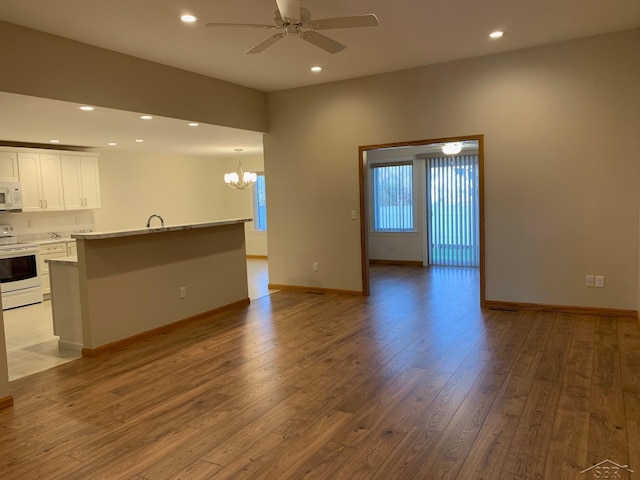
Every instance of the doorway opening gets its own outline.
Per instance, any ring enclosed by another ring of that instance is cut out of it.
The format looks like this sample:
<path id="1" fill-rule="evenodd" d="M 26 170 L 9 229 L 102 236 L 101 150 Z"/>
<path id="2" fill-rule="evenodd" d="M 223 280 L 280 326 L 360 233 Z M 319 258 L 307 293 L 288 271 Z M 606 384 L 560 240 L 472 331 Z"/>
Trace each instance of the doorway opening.
<path id="1" fill-rule="evenodd" d="M 369 263 L 394 263 L 430 266 L 456 266 L 478 268 L 480 281 L 480 306 L 485 304 L 483 135 L 465 136 L 363 146 L 359 148 L 361 259 L 363 294 L 370 295 Z M 383 184 L 376 179 L 385 179 Z M 375 260 L 387 258 L 394 260 Z"/>

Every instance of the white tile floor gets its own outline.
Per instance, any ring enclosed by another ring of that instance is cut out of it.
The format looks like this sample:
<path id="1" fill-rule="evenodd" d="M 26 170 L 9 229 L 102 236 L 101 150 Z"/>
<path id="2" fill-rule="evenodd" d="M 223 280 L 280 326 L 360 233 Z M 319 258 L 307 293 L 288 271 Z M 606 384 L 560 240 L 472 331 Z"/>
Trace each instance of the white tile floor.
<path id="1" fill-rule="evenodd" d="M 9 376 L 10 381 L 60 365 L 80 357 L 80 352 L 58 349 L 58 337 L 53 335 L 53 329 L 51 309 L 51 302 L 47 300 L 42 303 L 3 311 L 5 330 Z M 273 290 L 268 290 L 268 274 L 267 261 L 259 259 L 247 259 L 247 266 L 249 289 L 249 296 L 251 300 L 273 293 Z"/>

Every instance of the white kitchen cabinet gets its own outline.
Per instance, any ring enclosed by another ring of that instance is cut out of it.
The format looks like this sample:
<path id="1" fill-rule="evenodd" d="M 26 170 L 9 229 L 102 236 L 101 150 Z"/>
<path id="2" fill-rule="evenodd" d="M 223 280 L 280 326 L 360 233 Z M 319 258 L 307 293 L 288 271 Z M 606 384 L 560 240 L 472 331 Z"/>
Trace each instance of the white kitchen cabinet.
<path id="1" fill-rule="evenodd" d="M 67 249 L 67 256 L 77 256 L 77 245 L 75 240 L 71 240 L 73 241 L 69 241 L 66 243 Z"/>
<path id="2" fill-rule="evenodd" d="M 17 153 L 13 151 L 8 151 L 0 150 L 0 181 L 18 181 L 19 177 L 18 170 Z"/>
<path id="3" fill-rule="evenodd" d="M 40 268 L 42 291 L 45 296 L 51 293 L 50 285 L 50 281 L 49 264 L 44 261 L 51 258 L 57 258 L 67 256 L 68 242 L 62 241 L 60 242 L 43 244 L 39 246 L 39 254 Z"/>
<path id="4" fill-rule="evenodd" d="M 97 157 L 83 156 L 61 155 L 61 163 L 65 208 L 66 210 L 78 209 L 88 209 L 101 208 L 100 192 L 98 161 Z"/>
<path id="5" fill-rule="evenodd" d="M 60 155 L 52 154 L 24 153 L 18 153 L 18 165 L 19 177 L 22 189 L 23 205 L 23 211 L 49 211 L 64 210 L 64 204 Z"/>

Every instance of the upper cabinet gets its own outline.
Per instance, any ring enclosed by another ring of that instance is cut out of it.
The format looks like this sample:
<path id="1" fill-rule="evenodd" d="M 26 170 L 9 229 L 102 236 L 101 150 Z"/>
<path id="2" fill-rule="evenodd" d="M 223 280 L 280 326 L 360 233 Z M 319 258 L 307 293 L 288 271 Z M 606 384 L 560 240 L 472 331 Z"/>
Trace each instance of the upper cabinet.
<path id="1" fill-rule="evenodd" d="M 90 209 L 101 208 L 98 161 L 97 157 L 79 156 L 63 155 L 61 158 L 62 178 L 64 194 L 65 209 Z"/>
<path id="2" fill-rule="evenodd" d="M 19 177 L 18 170 L 17 153 L 13 151 L 4 151 L 0 150 L 0 181 L 18 181 Z"/>
<path id="3" fill-rule="evenodd" d="M 7 152 L 0 151 L 0 181 L 3 174 L 9 175 L 11 171 L 11 162 L 12 154 L 16 156 L 16 172 L 20 175 L 12 180 L 19 180 L 22 188 L 23 206 L 23 211 L 43 211 L 93 209 L 101 206 L 100 194 L 98 160 L 96 155 L 71 152 L 62 152 L 57 153 L 25 151 Z"/>
<path id="4" fill-rule="evenodd" d="M 23 211 L 51 211 L 64 210 L 64 201 L 62 185 L 61 164 L 60 155 L 31 153 L 18 153 L 18 160 L 19 178 L 22 190 L 23 204 Z"/>

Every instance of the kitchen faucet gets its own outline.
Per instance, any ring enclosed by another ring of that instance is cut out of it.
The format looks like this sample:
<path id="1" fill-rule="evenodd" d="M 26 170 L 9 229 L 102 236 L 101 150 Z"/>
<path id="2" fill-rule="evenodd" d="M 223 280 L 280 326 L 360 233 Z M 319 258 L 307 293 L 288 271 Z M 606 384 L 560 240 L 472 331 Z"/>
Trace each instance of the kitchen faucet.
<path id="1" fill-rule="evenodd" d="M 49 234 L 52 239 L 57 239 L 62 238 L 62 236 L 55 232 L 50 232 Z"/>
<path id="2" fill-rule="evenodd" d="M 153 214 L 149 216 L 146 226 L 148 228 L 150 227 L 150 223 L 153 217 L 157 217 L 159 219 L 161 223 L 161 227 L 164 227 L 164 222 L 163 218 L 159 215 L 157 214 Z"/>

